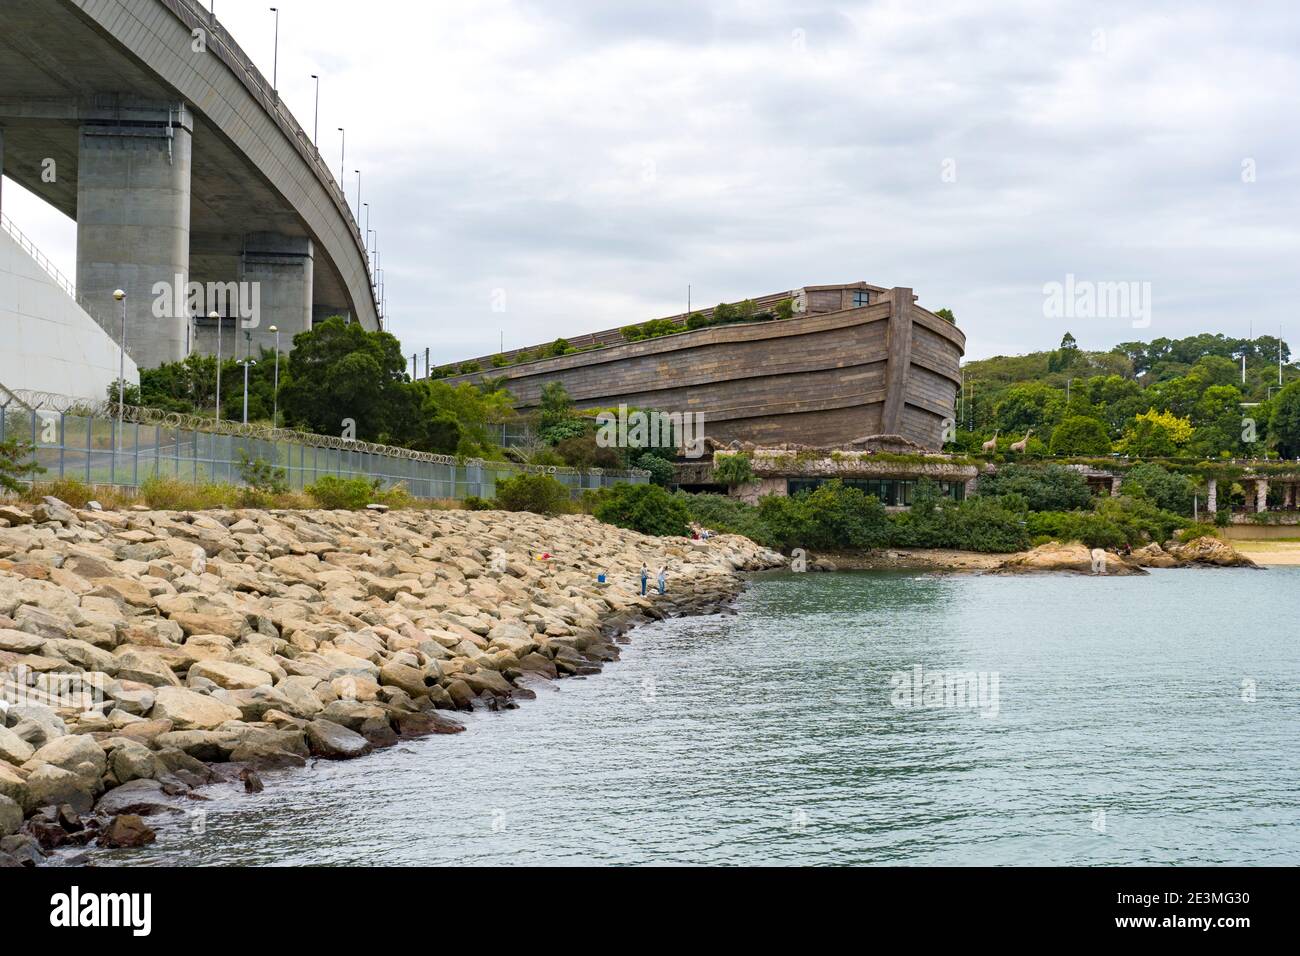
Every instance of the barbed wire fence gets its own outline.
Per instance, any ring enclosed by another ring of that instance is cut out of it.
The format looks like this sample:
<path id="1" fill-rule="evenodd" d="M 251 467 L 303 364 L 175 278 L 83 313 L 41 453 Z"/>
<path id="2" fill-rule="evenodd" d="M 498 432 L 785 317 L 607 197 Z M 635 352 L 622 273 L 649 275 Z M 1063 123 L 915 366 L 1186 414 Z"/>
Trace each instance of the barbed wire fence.
<path id="1" fill-rule="evenodd" d="M 496 482 L 524 473 L 552 475 L 575 495 L 620 483 L 647 484 L 650 472 L 638 469 L 619 471 L 520 464 L 450 456 L 340 437 L 128 405 L 107 400 L 92 401 L 49 392 L 0 388 L 0 442 L 16 437 L 32 444 L 35 461 L 46 470 L 37 480 L 76 478 L 88 484 L 136 488 L 149 477 L 169 477 L 196 484 L 207 483 L 245 484 L 242 475 L 246 462 L 259 460 L 284 471 L 290 489 L 301 490 L 325 475 L 379 479 L 383 488 L 404 485 L 409 494 L 421 498 L 494 497 Z"/>

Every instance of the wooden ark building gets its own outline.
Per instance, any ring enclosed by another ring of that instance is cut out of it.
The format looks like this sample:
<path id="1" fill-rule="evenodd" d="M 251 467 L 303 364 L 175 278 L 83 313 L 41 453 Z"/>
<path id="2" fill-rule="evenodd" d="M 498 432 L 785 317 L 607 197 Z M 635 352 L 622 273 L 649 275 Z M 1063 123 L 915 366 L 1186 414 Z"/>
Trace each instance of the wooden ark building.
<path id="1" fill-rule="evenodd" d="M 774 309 L 785 300 L 793 300 L 794 316 L 723 324 L 629 342 L 620 329 L 567 338 L 572 346 L 589 350 L 493 368 L 493 355 L 477 359 L 483 371 L 448 377 L 452 383 L 502 377 L 523 412 L 537 406 L 543 385 L 559 380 L 579 408 L 611 407 L 622 404 L 672 413 L 703 413 L 705 435 L 721 442 L 741 441 L 764 445 L 791 442 L 830 447 L 846 445 L 865 435 L 900 435 L 927 449 L 941 448 L 944 419 L 952 419 L 966 337 L 953 323 L 917 305 L 911 288 L 883 288 L 862 282 L 843 285 L 810 286 L 753 299 L 758 313 Z M 503 353 L 508 361 L 546 346 Z M 688 316 L 680 315 L 668 319 L 681 324 Z"/>

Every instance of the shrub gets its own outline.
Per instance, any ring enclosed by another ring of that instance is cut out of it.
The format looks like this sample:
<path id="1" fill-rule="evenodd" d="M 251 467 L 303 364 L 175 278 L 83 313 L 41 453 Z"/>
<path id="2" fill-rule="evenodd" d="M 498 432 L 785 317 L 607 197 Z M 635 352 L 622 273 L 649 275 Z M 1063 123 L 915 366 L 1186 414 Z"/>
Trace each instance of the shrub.
<path id="1" fill-rule="evenodd" d="M 34 460 L 32 443 L 16 438 L 0 442 L 0 489 L 18 493 L 25 487 L 24 480 L 45 470 Z"/>
<path id="2" fill-rule="evenodd" d="M 240 463 L 239 468 L 241 480 L 251 488 L 270 495 L 281 494 L 288 491 L 288 474 L 286 469 L 271 465 L 262 458 L 250 459 L 244 449 L 239 450 Z"/>
<path id="3" fill-rule="evenodd" d="M 889 540 L 889 523 L 884 508 L 874 496 L 868 496 L 859 489 L 846 487 L 837 479 L 826 483 L 812 491 L 790 496 L 767 496 L 759 501 L 759 516 L 768 529 L 773 546 L 788 549 L 797 547 L 819 549 L 867 549 L 883 545 Z"/>
<path id="4" fill-rule="evenodd" d="M 77 509 L 84 509 L 89 501 L 96 498 L 96 491 L 84 482 L 73 477 L 65 477 L 45 483 L 33 483 L 29 497 L 33 502 L 39 502 L 44 496 L 52 496 Z"/>
<path id="5" fill-rule="evenodd" d="M 461 503 L 464 510 L 475 511 L 480 511 L 493 510 L 495 505 L 491 502 L 478 496 L 467 496 Z"/>
<path id="6" fill-rule="evenodd" d="M 754 474 L 750 457 L 743 453 L 726 455 L 715 455 L 713 474 L 714 480 L 729 487 L 735 487 L 754 481 Z"/>
<path id="7" fill-rule="evenodd" d="M 152 508 L 160 510 L 189 511 L 237 507 L 239 503 L 239 490 L 235 486 L 215 483 L 190 484 L 171 477 L 156 475 L 145 479 L 140 486 L 140 497 Z"/>
<path id="8" fill-rule="evenodd" d="M 1172 472 L 1155 463 L 1142 463 L 1133 467 L 1125 477 L 1121 487 L 1123 494 L 1146 499 L 1162 510 L 1190 516 L 1193 509 L 1193 501 L 1197 488 L 1196 482 L 1190 477 Z"/>
<path id="9" fill-rule="evenodd" d="M 351 478 L 343 478 L 327 475 L 319 478 L 316 483 L 307 487 L 305 491 L 316 503 L 318 507 L 327 510 L 359 510 L 374 501 L 379 489 L 379 481 L 357 477 Z"/>
<path id="10" fill-rule="evenodd" d="M 1177 537 L 1178 541 L 1185 543 L 1195 540 L 1202 537 L 1217 537 L 1217 529 L 1215 525 L 1203 522 L 1198 522 L 1189 525 L 1178 532 Z"/>
<path id="11" fill-rule="evenodd" d="M 1105 425 L 1099 419 L 1078 415 L 1067 417 L 1054 429 L 1049 449 L 1053 455 L 1095 455 L 1108 454 L 1112 448 Z"/>
<path id="12" fill-rule="evenodd" d="M 1043 467 L 1015 464 L 1000 467 L 997 473 L 984 475 L 979 479 L 978 492 L 980 496 L 996 497 L 1012 494 L 1023 495 L 1031 511 L 1068 511 L 1090 507 L 1092 497 L 1086 479 L 1078 472 L 1063 466 L 1050 464 Z"/>
<path id="13" fill-rule="evenodd" d="M 618 484 L 611 489 L 596 506 L 594 514 L 601 521 L 645 534 L 660 536 L 681 536 L 689 533 L 690 514 L 685 504 L 661 487 L 653 484 L 641 485 Z"/>
<path id="14" fill-rule="evenodd" d="M 720 532 L 742 535 L 760 544 L 770 547 L 777 547 L 769 529 L 760 516 L 758 507 L 736 498 L 717 494 L 690 494 L 679 491 L 676 496 L 687 508 L 692 521 L 708 529 Z"/>
<path id="15" fill-rule="evenodd" d="M 645 470 L 650 472 L 652 484 L 667 488 L 672 482 L 675 474 L 673 464 L 657 454 L 646 453 L 639 456 L 634 463 L 634 467 Z"/>
<path id="16" fill-rule="evenodd" d="M 566 514 L 572 510 L 569 489 L 550 475 L 524 473 L 515 477 L 499 481 L 496 486 L 496 506 L 503 510 L 517 512 L 529 512 L 546 515 Z"/>
<path id="17" fill-rule="evenodd" d="M 1011 494 L 1001 497 L 977 496 L 960 503 L 943 500 L 932 482 L 921 481 L 915 492 L 911 511 L 892 515 L 890 544 L 905 547 L 943 548 L 998 553 L 1018 551 L 1029 545 L 1030 532 L 1026 526 L 1023 495 Z"/>

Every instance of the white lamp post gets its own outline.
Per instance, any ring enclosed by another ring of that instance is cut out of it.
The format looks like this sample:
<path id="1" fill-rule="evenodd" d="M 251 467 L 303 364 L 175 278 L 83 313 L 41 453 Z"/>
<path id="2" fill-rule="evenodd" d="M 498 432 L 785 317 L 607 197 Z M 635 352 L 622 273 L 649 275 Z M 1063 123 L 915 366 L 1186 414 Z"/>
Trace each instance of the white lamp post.
<path id="1" fill-rule="evenodd" d="M 124 371 L 125 349 L 127 331 L 126 292 L 121 289 L 116 289 L 113 294 L 114 299 L 122 304 L 122 330 L 119 345 L 119 422 L 124 421 L 124 390 L 125 384 Z"/>
<path id="2" fill-rule="evenodd" d="M 250 358 L 246 358 L 243 363 L 244 369 L 243 419 L 243 424 L 248 424 L 248 400 L 249 378 L 249 368 L 257 363 Z"/>
<path id="3" fill-rule="evenodd" d="M 273 389 L 273 427 L 278 427 L 278 373 L 280 342 L 280 337 L 278 327 L 272 324 L 268 329 L 275 334 L 275 365 Z"/>
<path id="4" fill-rule="evenodd" d="M 222 317 L 214 310 L 208 317 L 217 323 L 217 346 L 216 379 L 216 420 L 221 421 L 221 379 L 222 357 Z"/>

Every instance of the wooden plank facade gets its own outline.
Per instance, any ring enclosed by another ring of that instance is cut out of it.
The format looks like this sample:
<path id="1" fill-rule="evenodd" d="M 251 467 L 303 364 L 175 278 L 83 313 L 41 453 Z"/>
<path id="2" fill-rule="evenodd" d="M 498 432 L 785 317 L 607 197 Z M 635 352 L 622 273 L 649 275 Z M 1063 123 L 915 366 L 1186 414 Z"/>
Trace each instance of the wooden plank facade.
<path id="1" fill-rule="evenodd" d="M 703 412 L 705 434 L 720 441 L 740 440 L 765 445 L 787 442 L 833 447 L 870 434 L 899 434 L 929 449 L 942 446 L 943 419 L 953 418 L 965 337 L 953 324 L 916 305 L 912 289 L 855 285 L 810 287 L 756 300 L 794 298 L 801 310 L 791 319 L 722 325 L 635 342 L 623 342 L 603 348 L 448 378 L 451 383 L 502 377 L 523 411 L 536 406 L 545 383 L 561 381 L 579 408 L 626 405 L 672 412 Z"/>

